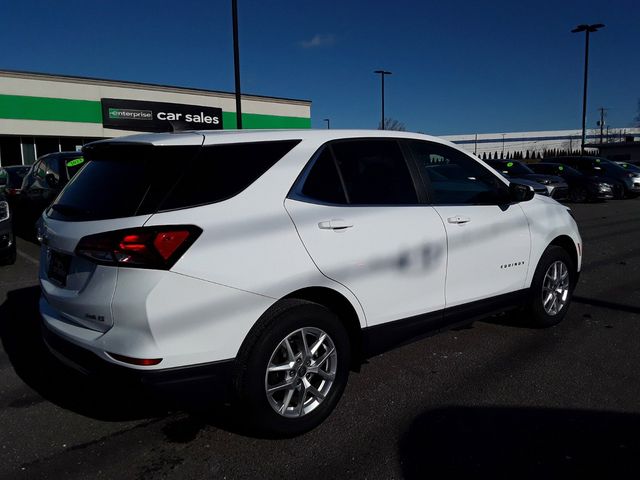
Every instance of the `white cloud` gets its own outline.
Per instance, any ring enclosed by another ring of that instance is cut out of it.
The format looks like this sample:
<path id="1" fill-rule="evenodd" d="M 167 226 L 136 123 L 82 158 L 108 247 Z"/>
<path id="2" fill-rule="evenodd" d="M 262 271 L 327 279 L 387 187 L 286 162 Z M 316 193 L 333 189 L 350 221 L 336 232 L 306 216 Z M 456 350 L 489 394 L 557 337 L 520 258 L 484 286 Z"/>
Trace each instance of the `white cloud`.
<path id="1" fill-rule="evenodd" d="M 332 34 L 315 34 L 310 40 L 306 40 L 299 42 L 299 45 L 304 48 L 314 48 L 319 47 L 330 46 L 335 43 L 335 36 Z"/>

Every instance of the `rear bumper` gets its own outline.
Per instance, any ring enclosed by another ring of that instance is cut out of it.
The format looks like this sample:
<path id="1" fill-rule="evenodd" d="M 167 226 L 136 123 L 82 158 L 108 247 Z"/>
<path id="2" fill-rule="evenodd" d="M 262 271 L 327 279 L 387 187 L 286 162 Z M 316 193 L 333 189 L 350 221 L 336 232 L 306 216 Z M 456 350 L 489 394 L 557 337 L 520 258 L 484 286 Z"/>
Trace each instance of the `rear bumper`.
<path id="1" fill-rule="evenodd" d="M 54 356 L 66 365 L 87 376 L 104 377 L 121 382 L 139 383 L 168 394 L 192 395 L 199 393 L 206 394 L 207 399 L 222 401 L 228 400 L 232 393 L 232 379 L 236 361 L 232 359 L 189 366 L 150 370 L 133 369 L 111 363 L 101 358 L 92 352 L 62 337 L 49 329 L 43 321 L 41 326 L 44 343 Z"/>

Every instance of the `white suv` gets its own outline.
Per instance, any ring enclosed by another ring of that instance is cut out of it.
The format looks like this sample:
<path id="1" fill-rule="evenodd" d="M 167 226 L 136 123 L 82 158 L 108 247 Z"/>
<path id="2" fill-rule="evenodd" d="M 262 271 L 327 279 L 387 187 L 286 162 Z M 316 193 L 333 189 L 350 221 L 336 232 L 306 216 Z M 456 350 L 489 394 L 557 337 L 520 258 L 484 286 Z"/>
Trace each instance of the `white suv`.
<path id="1" fill-rule="evenodd" d="M 141 135 L 97 142 L 84 147 L 85 165 L 43 215 L 41 225 L 40 305 L 46 342 L 57 357 L 83 371 L 114 372 L 160 386 L 195 384 L 238 402 L 260 428 L 281 434 L 296 434 L 317 426 L 336 406 L 351 371 L 365 358 L 424 334 L 516 307 L 533 326 L 553 326 L 565 316 L 581 265 L 581 238 L 569 210 L 550 198 L 534 195 L 530 187 L 508 182 L 476 158 L 452 144 L 429 136 L 394 131 L 317 131 L 193 132 Z"/>

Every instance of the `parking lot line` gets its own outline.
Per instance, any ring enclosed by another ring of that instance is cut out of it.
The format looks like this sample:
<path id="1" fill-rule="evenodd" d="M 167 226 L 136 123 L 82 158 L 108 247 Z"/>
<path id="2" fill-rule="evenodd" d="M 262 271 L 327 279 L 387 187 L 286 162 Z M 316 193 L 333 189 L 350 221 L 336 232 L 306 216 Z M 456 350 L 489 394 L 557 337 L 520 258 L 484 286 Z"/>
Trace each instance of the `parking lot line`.
<path id="1" fill-rule="evenodd" d="M 19 249 L 18 248 L 17 253 L 18 255 L 30 262 L 36 265 L 40 264 L 39 263 L 39 260 L 23 252 Z"/>

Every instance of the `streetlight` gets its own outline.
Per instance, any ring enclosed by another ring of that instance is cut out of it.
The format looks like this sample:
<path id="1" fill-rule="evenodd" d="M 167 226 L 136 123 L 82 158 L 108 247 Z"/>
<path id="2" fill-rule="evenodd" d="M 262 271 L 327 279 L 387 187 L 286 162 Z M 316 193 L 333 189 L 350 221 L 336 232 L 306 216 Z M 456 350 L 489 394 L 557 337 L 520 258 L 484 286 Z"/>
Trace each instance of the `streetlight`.
<path id="1" fill-rule="evenodd" d="M 233 33 L 234 66 L 235 82 L 236 121 L 236 125 L 237 129 L 242 129 L 241 93 L 240 82 L 239 46 L 238 35 L 238 23 L 237 0 L 232 0 L 232 11 Z"/>
<path id="2" fill-rule="evenodd" d="M 389 75 L 393 72 L 382 70 L 377 70 L 373 72 L 376 74 L 380 74 L 381 78 L 381 125 L 380 129 L 384 130 L 385 128 L 384 121 L 385 123 L 385 98 L 384 79 L 385 75 Z"/>
<path id="3" fill-rule="evenodd" d="M 581 151 L 581 155 L 584 155 L 585 141 L 586 107 L 587 101 L 587 83 L 588 69 L 589 43 L 590 33 L 594 32 L 606 26 L 603 24 L 594 24 L 590 25 L 582 24 L 570 31 L 573 33 L 586 32 L 585 56 L 584 71 L 583 107 L 582 116 L 582 128 Z"/>
<path id="4" fill-rule="evenodd" d="M 329 118 L 326 118 L 322 120 L 325 121 L 327 125 L 327 129 L 330 129 L 330 120 Z"/>

